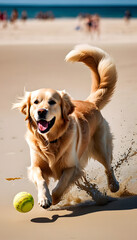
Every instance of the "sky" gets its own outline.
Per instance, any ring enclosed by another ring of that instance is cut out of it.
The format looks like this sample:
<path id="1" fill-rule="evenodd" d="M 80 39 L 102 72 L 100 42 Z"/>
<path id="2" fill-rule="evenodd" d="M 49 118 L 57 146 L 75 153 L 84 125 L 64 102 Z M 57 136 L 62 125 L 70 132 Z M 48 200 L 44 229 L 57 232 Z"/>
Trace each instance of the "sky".
<path id="1" fill-rule="evenodd" d="M 78 5 L 110 5 L 115 5 L 113 4 L 120 5 L 137 5 L 137 0 L 0 0 L 0 4 L 43 4 L 54 5 L 52 4 L 61 5 L 59 4 L 67 5 L 71 4 Z"/>

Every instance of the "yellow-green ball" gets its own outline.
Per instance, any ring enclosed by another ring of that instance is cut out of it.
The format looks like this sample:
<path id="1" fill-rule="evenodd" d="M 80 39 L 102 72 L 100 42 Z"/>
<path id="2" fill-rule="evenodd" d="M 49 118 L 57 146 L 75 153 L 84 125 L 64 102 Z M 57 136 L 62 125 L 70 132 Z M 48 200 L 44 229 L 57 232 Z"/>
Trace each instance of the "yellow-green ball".
<path id="1" fill-rule="evenodd" d="M 34 200 L 31 194 L 26 192 L 21 192 L 19 193 L 14 197 L 13 202 L 14 208 L 18 211 L 22 213 L 24 213 L 28 212 L 33 208 L 34 204 Z"/>

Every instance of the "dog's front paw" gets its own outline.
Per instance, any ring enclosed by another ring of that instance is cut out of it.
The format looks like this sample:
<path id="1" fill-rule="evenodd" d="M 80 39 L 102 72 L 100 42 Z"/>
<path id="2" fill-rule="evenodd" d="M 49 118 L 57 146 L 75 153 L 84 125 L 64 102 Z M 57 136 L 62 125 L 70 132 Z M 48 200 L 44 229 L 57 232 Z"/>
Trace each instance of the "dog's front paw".
<path id="1" fill-rule="evenodd" d="M 45 209 L 49 208 L 51 205 L 52 204 L 50 200 L 45 197 L 39 197 L 38 202 L 39 206 Z"/>

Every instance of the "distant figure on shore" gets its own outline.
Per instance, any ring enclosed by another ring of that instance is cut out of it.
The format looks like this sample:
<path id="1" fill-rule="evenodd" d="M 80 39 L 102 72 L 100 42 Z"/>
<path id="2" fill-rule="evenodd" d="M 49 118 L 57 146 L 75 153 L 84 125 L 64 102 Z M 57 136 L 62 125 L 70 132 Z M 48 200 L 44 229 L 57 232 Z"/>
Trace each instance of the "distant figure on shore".
<path id="1" fill-rule="evenodd" d="M 96 15 L 93 15 L 92 20 L 92 25 L 93 33 L 98 35 L 97 36 L 98 38 L 100 35 L 100 16 L 98 14 L 94 14 Z"/>
<path id="2" fill-rule="evenodd" d="M 93 20 L 92 15 L 88 14 L 85 21 L 86 27 L 87 32 L 91 33 L 92 32 Z"/>
<path id="3" fill-rule="evenodd" d="M 3 19 L 3 14 L 0 10 L 0 23 Z"/>
<path id="4" fill-rule="evenodd" d="M 15 8 L 12 12 L 10 20 L 12 23 L 16 22 L 16 21 L 18 18 L 18 12 Z"/>
<path id="5" fill-rule="evenodd" d="M 130 11 L 128 9 L 125 13 L 124 18 L 126 23 L 129 23 L 129 19 L 130 20 L 132 16 Z"/>
<path id="6" fill-rule="evenodd" d="M 17 28 L 16 23 L 16 22 L 18 18 L 18 12 L 15 8 L 12 12 L 11 16 L 10 21 L 13 25 L 15 29 Z"/>
<path id="7" fill-rule="evenodd" d="M 88 14 L 85 19 L 86 31 L 90 34 L 92 35 L 90 36 L 97 36 L 99 39 L 100 33 L 100 16 L 98 14 L 90 15 Z"/>
<path id="8" fill-rule="evenodd" d="M 41 11 L 36 15 L 36 19 L 43 19 L 43 12 Z"/>
<path id="9" fill-rule="evenodd" d="M 80 13 L 77 18 L 78 22 L 76 28 L 75 26 L 75 30 L 77 30 L 78 32 L 78 30 L 82 31 L 85 30 L 85 19 L 86 15 L 82 13 Z M 86 25 L 86 27 L 87 27 L 87 26 Z"/>
<path id="10" fill-rule="evenodd" d="M 53 19 L 55 18 L 53 12 L 52 11 L 44 12 L 42 12 L 42 11 L 38 13 L 36 17 L 36 18 L 41 20 L 42 18 L 42 20 Z"/>
<path id="11" fill-rule="evenodd" d="M 6 11 L 2 12 L 0 12 L 0 22 L 1 20 L 3 24 L 2 25 L 3 28 L 6 28 L 7 26 L 8 20 L 8 16 Z"/>
<path id="12" fill-rule="evenodd" d="M 26 21 L 28 17 L 27 13 L 24 9 L 24 11 L 22 11 L 21 15 L 21 19 L 24 21 Z"/>

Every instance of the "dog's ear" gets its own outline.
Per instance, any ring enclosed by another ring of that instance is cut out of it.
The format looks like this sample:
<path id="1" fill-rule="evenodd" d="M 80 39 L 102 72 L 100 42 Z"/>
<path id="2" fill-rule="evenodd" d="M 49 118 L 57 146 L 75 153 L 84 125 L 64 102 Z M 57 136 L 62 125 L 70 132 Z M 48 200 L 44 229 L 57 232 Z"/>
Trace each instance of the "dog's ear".
<path id="1" fill-rule="evenodd" d="M 65 92 L 65 90 L 61 91 L 59 91 L 59 92 L 61 96 L 61 103 L 62 117 L 66 120 L 68 120 L 69 113 L 70 115 L 74 110 L 75 107 L 71 100 L 70 96 Z"/>
<path id="2" fill-rule="evenodd" d="M 28 120 L 30 116 L 30 99 L 31 95 L 30 92 L 25 92 L 24 97 L 20 98 L 18 98 L 19 102 L 18 102 L 14 104 L 13 104 L 12 108 L 15 109 L 19 109 L 21 113 L 25 114 L 26 116 L 25 120 Z"/>

